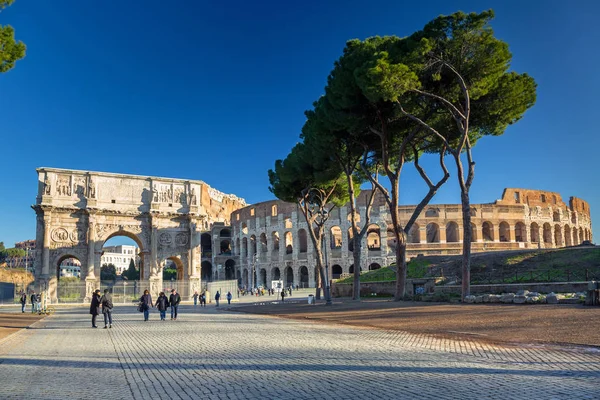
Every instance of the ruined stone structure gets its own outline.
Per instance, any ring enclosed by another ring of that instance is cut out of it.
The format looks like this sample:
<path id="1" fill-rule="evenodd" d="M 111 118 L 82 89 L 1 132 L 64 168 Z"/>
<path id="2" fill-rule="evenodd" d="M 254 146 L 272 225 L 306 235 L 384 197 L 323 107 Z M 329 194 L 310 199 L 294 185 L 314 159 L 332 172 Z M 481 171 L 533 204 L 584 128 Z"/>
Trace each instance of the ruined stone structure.
<path id="1" fill-rule="evenodd" d="M 472 205 L 473 252 L 535 248 L 551 248 L 576 245 L 592 238 L 592 233 L 589 205 L 583 200 L 571 196 L 568 206 L 558 193 L 523 189 L 505 189 L 502 198 L 493 203 Z M 314 286 L 316 261 L 306 222 L 297 205 L 280 201 L 269 201 L 247 206 L 232 213 L 231 219 L 233 227 L 233 252 L 237 260 L 237 276 L 244 285 L 261 284 L 270 285 L 271 280 L 283 280 L 285 285 Z M 425 208 L 409 233 L 407 251 L 409 258 L 421 254 L 427 255 L 462 254 L 462 217 L 460 204 L 445 205 L 430 205 Z M 369 230 L 363 241 L 363 259 L 368 269 L 377 269 L 395 261 L 395 242 L 391 225 L 391 217 L 381 196 L 375 199 Z M 327 223 L 327 250 L 333 279 L 353 272 L 353 264 L 349 206 L 333 210 Z M 414 210 L 414 206 L 399 206 L 401 223 L 406 224 Z M 365 218 L 366 191 L 357 200 L 361 220 Z"/>
<path id="2" fill-rule="evenodd" d="M 243 199 L 217 191 L 201 181 L 46 168 L 38 168 L 38 195 L 33 208 L 37 215 L 37 222 L 35 260 L 36 281 L 48 289 L 51 300 L 55 301 L 59 265 L 67 258 L 77 258 L 81 263 L 81 279 L 86 282 L 86 292 L 87 298 L 100 284 L 100 261 L 104 242 L 115 236 L 126 236 L 134 240 L 140 249 L 141 265 L 141 279 L 146 281 L 154 296 L 162 286 L 162 260 L 169 259 L 175 263 L 178 271 L 177 279 L 189 282 L 187 296 L 200 289 L 201 276 L 200 265 L 200 239 L 202 231 L 209 231 L 215 222 L 229 224 L 229 217 L 233 211 L 246 205 Z"/>
<path id="3" fill-rule="evenodd" d="M 243 199 L 217 191 L 201 181 L 46 168 L 39 168 L 38 173 L 38 197 L 33 207 L 37 215 L 35 262 L 36 281 L 49 289 L 50 299 L 55 300 L 60 262 L 73 257 L 81 262 L 81 278 L 86 284 L 86 296 L 99 287 L 102 249 L 107 240 L 116 236 L 126 236 L 135 241 L 140 250 L 141 279 L 154 295 L 163 288 L 162 273 L 166 260 L 171 260 L 177 268 L 177 279 L 186 283 L 182 296 L 187 297 L 200 289 L 203 281 L 238 279 L 242 285 L 270 285 L 271 280 L 283 280 L 285 285 L 315 286 L 315 254 L 306 222 L 297 205 L 276 200 L 247 206 Z M 502 199 L 493 203 L 472 205 L 473 252 L 535 248 L 550 248 L 575 245 L 592 238 L 589 204 L 573 196 L 567 205 L 557 193 L 522 189 L 505 189 Z M 418 255 L 462 254 L 462 221 L 460 205 L 430 205 L 425 208 L 408 235 L 408 258 Z M 379 195 L 375 200 L 368 232 L 363 241 L 362 259 L 367 269 L 376 269 L 394 262 L 395 241 L 390 227 L 391 219 L 383 198 Z M 333 279 L 354 272 L 349 206 L 333 209 L 326 225 L 327 255 Z M 360 219 L 364 220 L 367 192 L 362 192 L 357 201 Z M 405 224 L 414 210 L 414 206 L 399 206 L 401 222 Z"/>

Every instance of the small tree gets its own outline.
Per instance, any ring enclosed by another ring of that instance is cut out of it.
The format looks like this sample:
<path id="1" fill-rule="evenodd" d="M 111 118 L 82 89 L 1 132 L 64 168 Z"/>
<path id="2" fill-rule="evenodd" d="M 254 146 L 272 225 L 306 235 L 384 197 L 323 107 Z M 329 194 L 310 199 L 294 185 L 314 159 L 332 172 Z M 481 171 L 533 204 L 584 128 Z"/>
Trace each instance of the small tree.
<path id="1" fill-rule="evenodd" d="M 163 281 L 169 281 L 172 279 L 176 279 L 177 277 L 177 270 L 172 268 L 164 268 L 163 271 Z"/>
<path id="2" fill-rule="evenodd" d="M 362 248 L 362 241 L 370 224 L 371 212 L 378 187 L 372 184 L 365 207 L 365 218 L 360 228 L 357 219 L 358 211 L 356 199 L 360 193 L 360 185 L 367 180 L 360 167 L 361 160 L 364 155 L 364 145 L 344 127 L 336 124 L 332 115 L 336 113 L 329 105 L 327 98 L 323 95 L 314 105 L 314 109 L 305 113 L 307 118 L 301 137 L 314 154 L 317 153 L 321 157 L 336 165 L 342 170 L 346 180 L 350 210 L 353 247 L 354 274 L 353 285 L 353 300 L 360 300 L 360 279 Z M 375 181 L 377 179 L 378 169 L 374 168 Z"/>
<path id="3" fill-rule="evenodd" d="M 133 259 L 131 259 L 127 270 L 125 270 L 122 274 L 126 279 L 131 280 L 138 280 L 139 278 L 139 272 L 136 268 L 135 263 Z"/>
<path id="4" fill-rule="evenodd" d="M 323 266 L 323 250 L 322 246 L 325 222 L 333 207 L 344 204 L 347 200 L 347 192 L 344 180 L 339 169 L 334 168 L 326 160 L 319 158 L 317 154 L 311 153 L 303 143 L 299 143 L 292 150 L 285 160 L 276 160 L 275 169 L 268 172 L 271 185 L 269 189 L 278 198 L 284 201 L 297 203 L 308 225 L 308 232 L 316 252 L 316 297 L 320 299 L 320 289 L 323 284 L 324 273 Z M 315 190 L 321 194 L 319 201 L 314 201 L 314 194 Z M 328 301 L 331 298 L 327 294 Z"/>
<path id="5" fill-rule="evenodd" d="M 419 125 L 402 115 L 394 101 L 417 79 L 405 64 L 417 64 L 419 54 L 414 43 L 395 37 L 373 37 L 364 41 L 352 40 L 347 43 L 343 54 L 335 64 L 329 76 L 325 96 L 333 111 L 326 114 L 331 126 L 348 132 L 364 147 L 360 164 L 365 176 L 383 194 L 391 216 L 391 224 L 396 242 L 396 263 L 397 267 L 396 300 L 404 298 L 406 283 L 406 239 L 408 231 L 423 209 L 449 177 L 443 158 L 445 150 L 441 142 Z M 414 160 L 414 165 L 429 188 L 428 193 L 418 205 L 406 224 L 401 222 L 398 210 L 401 173 L 406 163 Z M 440 153 L 441 178 L 433 183 L 418 161 L 422 152 L 436 152 Z M 389 189 L 378 181 L 379 166 L 389 181 Z M 415 96 L 411 105 L 423 107 Z M 434 110 L 425 110 L 431 117 L 435 116 Z M 394 79 L 400 80 L 400 84 L 388 82 Z"/>
<path id="6" fill-rule="evenodd" d="M 106 281 L 115 281 L 117 276 L 116 272 L 116 268 L 114 264 L 110 263 L 109 264 L 105 264 L 101 266 L 101 280 Z"/>
<path id="7" fill-rule="evenodd" d="M 0 26 L 0 73 L 4 73 L 7 72 L 14 67 L 16 62 L 25 56 L 26 46 L 20 41 L 16 43 L 14 36 L 14 29 L 9 25 L 4 26 Z M 0 12 L 6 7 L 11 5 L 15 0 L 0 0 Z"/>
<path id="8" fill-rule="evenodd" d="M 463 300 L 470 292 L 470 264 L 472 229 L 471 225 L 470 188 L 474 178 L 475 163 L 472 156 L 472 148 L 481 136 L 501 136 L 508 126 L 519 120 L 536 101 L 536 82 L 528 75 L 509 71 L 512 56 L 506 43 L 494 37 L 489 23 L 494 16 L 493 10 L 467 14 L 460 12 L 447 16 L 441 16 L 427 24 L 423 30 L 415 33 L 408 39 L 420 45 L 420 62 L 410 67 L 411 79 L 389 76 L 383 79 L 386 86 L 399 86 L 406 89 L 396 99 L 402 114 L 439 139 L 455 161 L 461 196 L 463 228 L 462 292 Z M 422 110 L 435 109 L 436 113 L 433 119 Z M 413 106 L 416 95 L 422 105 L 419 109 Z M 467 168 L 463 165 L 462 156 L 466 154 Z"/>

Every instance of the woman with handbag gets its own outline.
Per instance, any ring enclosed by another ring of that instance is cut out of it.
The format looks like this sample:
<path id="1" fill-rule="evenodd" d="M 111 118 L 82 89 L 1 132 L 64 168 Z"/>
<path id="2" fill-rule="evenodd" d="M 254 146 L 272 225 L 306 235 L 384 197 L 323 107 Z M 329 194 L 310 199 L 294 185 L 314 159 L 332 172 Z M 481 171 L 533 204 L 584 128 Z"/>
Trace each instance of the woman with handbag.
<path id="1" fill-rule="evenodd" d="M 152 300 L 152 298 L 148 290 L 144 290 L 144 293 L 140 299 L 140 305 L 143 311 L 144 315 L 144 321 L 148 321 L 149 317 L 149 313 L 150 307 L 154 307 Z"/>

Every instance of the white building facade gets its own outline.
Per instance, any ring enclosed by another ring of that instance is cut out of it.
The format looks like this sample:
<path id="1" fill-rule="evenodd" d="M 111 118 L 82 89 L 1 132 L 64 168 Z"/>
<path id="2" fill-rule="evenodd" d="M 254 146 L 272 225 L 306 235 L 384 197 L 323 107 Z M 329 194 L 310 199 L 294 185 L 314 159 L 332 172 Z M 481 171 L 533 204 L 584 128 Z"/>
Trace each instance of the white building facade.
<path id="1" fill-rule="evenodd" d="M 103 253 L 101 257 L 101 265 L 113 264 L 115 266 L 117 275 L 120 275 L 129 268 L 131 259 L 137 267 L 138 263 L 137 260 L 139 252 L 139 248 L 132 245 L 118 245 L 116 246 L 107 246 L 103 248 Z"/>

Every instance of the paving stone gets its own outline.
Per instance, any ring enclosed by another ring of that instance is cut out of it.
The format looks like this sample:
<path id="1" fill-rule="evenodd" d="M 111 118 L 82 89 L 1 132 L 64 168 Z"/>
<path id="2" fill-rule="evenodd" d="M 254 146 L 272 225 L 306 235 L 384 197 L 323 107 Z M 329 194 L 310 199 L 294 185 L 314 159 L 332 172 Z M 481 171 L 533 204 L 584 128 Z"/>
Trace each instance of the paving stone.
<path id="1" fill-rule="evenodd" d="M 547 347 L 523 347 L 491 345 L 473 340 L 454 340 L 404 332 L 337 326 L 228 312 L 209 307 L 202 309 L 182 305 L 179 321 L 160 321 L 156 313 L 145 323 L 141 315 L 126 307 L 115 308 L 114 329 L 92 329 L 85 308 L 63 310 L 0 342 L 0 399 L 74 399 L 96 397 L 127 399 L 349 399 L 464 399 L 599 398 L 600 352 Z"/>

